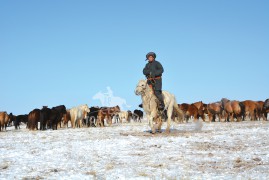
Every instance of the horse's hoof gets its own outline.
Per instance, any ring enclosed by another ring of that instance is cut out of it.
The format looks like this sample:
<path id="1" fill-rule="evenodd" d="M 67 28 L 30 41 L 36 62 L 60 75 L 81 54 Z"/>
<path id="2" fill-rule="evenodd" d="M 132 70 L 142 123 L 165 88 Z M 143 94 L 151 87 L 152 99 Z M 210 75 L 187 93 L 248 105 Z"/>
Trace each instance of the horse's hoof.
<path id="1" fill-rule="evenodd" d="M 166 129 L 165 132 L 165 134 L 169 134 L 170 133 L 170 129 Z"/>

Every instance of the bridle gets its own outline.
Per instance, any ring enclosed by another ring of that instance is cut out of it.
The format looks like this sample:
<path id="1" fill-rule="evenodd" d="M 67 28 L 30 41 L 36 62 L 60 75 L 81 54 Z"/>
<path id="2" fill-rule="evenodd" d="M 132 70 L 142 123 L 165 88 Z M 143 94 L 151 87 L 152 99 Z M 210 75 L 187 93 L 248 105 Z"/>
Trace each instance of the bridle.
<path id="1" fill-rule="evenodd" d="M 147 95 L 145 92 L 147 88 L 148 85 L 146 84 L 145 86 L 141 85 L 136 87 L 139 87 L 143 89 L 139 94 L 143 96 L 146 96 L 146 99 L 149 99 L 149 104 L 148 102 L 149 106 L 149 110 L 150 108 L 150 103 L 151 99 L 155 96 L 152 95 L 155 93 L 150 93 L 150 95 Z"/>

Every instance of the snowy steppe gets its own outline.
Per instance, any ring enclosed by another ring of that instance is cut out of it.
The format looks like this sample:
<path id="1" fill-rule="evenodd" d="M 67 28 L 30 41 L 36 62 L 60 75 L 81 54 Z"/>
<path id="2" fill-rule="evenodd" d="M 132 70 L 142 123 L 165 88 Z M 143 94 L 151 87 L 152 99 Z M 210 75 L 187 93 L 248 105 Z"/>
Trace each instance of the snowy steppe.
<path id="1" fill-rule="evenodd" d="M 263 121 L 246 122 L 240 122 L 226 123 L 222 122 L 208 123 L 203 123 L 202 130 L 196 130 L 194 123 L 180 124 L 174 124 L 170 134 L 161 133 L 153 135 L 149 133 L 149 128 L 146 122 L 141 123 L 121 124 L 115 124 L 111 127 L 99 128 L 85 128 L 77 129 L 65 128 L 55 131 L 50 130 L 44 131 L 29 131 L 23 125 L 20 130 L 14 130 L 14 127 L 10 127 L 7 132 L 0 132 L 0 179 L 120 179 L 231 179 L 269 179 L 269 122 Z M 165 128 L 166 124 L 162 127 Z"/>

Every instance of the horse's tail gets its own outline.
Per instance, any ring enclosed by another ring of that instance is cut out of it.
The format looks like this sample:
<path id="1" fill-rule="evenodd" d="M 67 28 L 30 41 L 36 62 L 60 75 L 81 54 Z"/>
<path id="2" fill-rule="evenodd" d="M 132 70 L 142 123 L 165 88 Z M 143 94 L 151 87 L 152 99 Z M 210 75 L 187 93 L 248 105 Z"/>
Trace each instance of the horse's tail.
<path id="1" fill-rule="evenodd" d="M 177 103 L 178 102 L 175 102 L 173 108 L 176 114 L 179 119 L 179 122 L 183 122 L 184 118 L 184 113 L 183 112 L 179 107 Z"/>

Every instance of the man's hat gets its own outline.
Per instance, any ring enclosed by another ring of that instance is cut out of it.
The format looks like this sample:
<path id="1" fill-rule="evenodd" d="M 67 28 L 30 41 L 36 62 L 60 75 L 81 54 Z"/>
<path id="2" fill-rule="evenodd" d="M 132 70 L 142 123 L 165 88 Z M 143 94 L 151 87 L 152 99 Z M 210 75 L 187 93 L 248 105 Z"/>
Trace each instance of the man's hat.
<path id="1" fill-rule="evenodd" d="M 148 57 L 151 56 L 155 59 L 156 58 L 156 54 L 153 52 L 149 52 L 148 54 L 147 52 L 146 59 L 147 61 L 148 59 Z"/>

